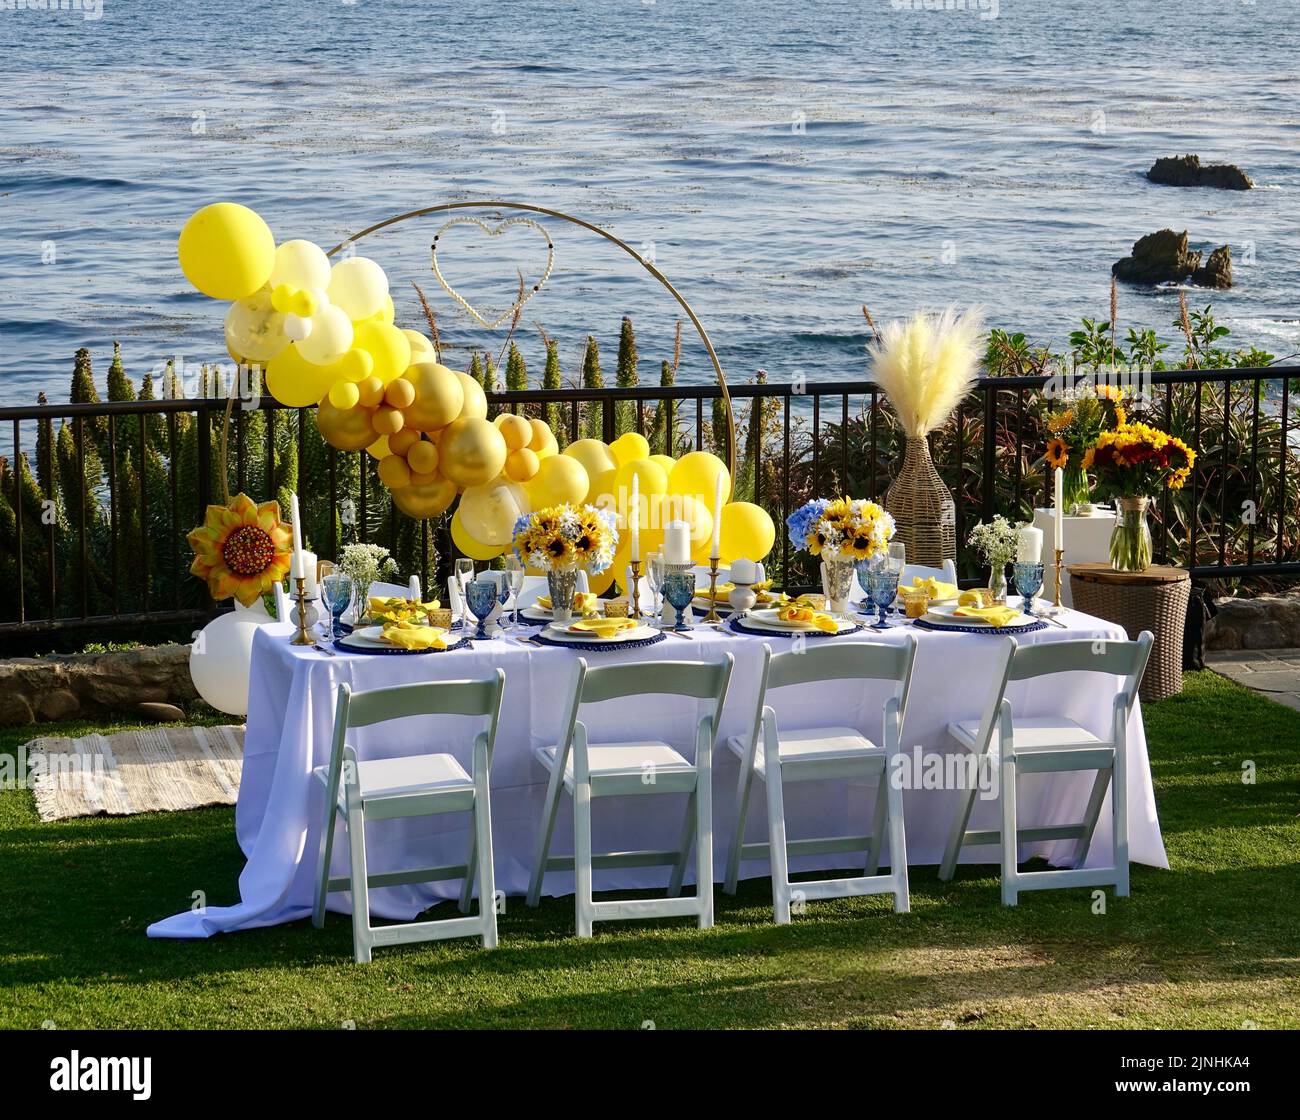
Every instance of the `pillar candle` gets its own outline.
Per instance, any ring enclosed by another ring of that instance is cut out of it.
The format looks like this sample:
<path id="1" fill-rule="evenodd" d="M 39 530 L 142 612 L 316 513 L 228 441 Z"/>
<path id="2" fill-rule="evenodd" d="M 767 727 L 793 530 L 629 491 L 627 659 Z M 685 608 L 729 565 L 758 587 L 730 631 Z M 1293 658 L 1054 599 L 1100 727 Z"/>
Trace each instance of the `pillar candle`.
<path id="1" fill-rule="evenodd" d="M 308 549 L 300 552 L 302 567 L 302 574 L 304 578 L 304 594 L 309 599 L 315 599 L 318 594 L 317 574 L 318 568 L 318 561 L 316 555 Z M 294 589 L 296 594 L 296 583 Z"/>
<path id="2" fill-rule="evenodd" d="M 634 474 L 632 478 L 631 497 L 628 513 L 628 521 L 630 529 L 630 561 L 639 562 L 641 558 L 640 552 L 639 529 L 639 477 Z"/>
<path id="3" fill-rule="evenodd" d="M 738 558 L 731 562 L 730 571 L 730 580 L 737 584 L 751 584 L 758 581 L 758 566 L 754 562 L 744 558 Z"/>
<path id="4" fill-rule="evenodd" d="M 710 555 L 710 560 L 717 560 L 720 556 L 720 542 L 723 482 L 723 473 L 720 469 L 715 479 L 715 485 L 713 509 L 713 531 Z"/>
<path id="5" fill-rule="evenodd" d="M 293 579 L 304 578 L 306 574 L 304 568 L 299 505 L 297 492 L 291 492 L 290 497 L 292 540 L 293 549 L 290 574 Z M 296 592 L 296 585 L 292 590 Z"/>
<path id="6" fill-rule="evenodd" d="M 663 549 L 665 563 L 672 565 L 690 565 L 690 524 L 684 521 L 676 520 L 671 522 L 665 527 Z"/>
<path id="7" fill-rule="evenodd" d="M 1019 530 L 1017 561 L 1023 563 L 1037 563 L 1041 562 L 1043 540 L 1043 531 L 1031 525 L 1026 525 Z"/>
<path id="8" fill-rule="evenodd" d="M 1063 519 L 1064 515 L 1063 504 L 1063 468 L 1057 467 L 1054 473 L 1054 549 L 1063 551 Z"/>

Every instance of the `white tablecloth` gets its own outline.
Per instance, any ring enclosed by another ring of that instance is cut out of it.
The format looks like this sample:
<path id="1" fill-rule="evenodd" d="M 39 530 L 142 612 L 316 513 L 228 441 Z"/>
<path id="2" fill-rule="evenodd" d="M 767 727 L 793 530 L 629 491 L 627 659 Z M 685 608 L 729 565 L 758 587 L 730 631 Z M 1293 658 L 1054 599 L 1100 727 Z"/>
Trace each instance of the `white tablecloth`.
<path id="1" fill-rule="evenodd" d="M 473 648 L 418 656 L 331 656 L 289 643 L 289 626 L 274 623 L 259 630 L 254 642 L 243 774 L 236 814 L 236 836 L 248 860 L 239 880 L 239 904 L 177 914 L 148 927 L 151 937 L 194 937 L 291 921 L 310 915 L 322 817 L 322 787 L 311 771 L 327 761 L 337 684 L 361 690 L 421 680 L 475 678 L 504 667 L 506 686 L 491 776 L 497 888 L 514 897 L 526 892 L 547 776 L 534 757 L 534 748 L 554 743 L 577 653 L 504 639 L 474 642 Z M 989 636 L 910 629 L 920 641 L 903 737 L 905 751 L 964 753 L 944 732 L 949 721 L 978 717 L 991 683 Z M 736 660 L 722 727 L 723 736 L 746 733 L 754 716 L 762 639 L 697 629 L 690 640 L 673 637 L 641 650 L 585 654 L 594 664 L 616 659 L 710 660 L 729 650 Z M 461 862 L 469 845 L 469 814 L 448 814 L 439 817 L 375 822 L 366 827 L 370 871 Z M 835 682 L 780 690 L 770 697 L 784 728 L 849 724 L 880 742 L 882 705 L 888 689 Z M 785 805 L 789 838 L 864 833 L 872 812 L 874 787 L 866 782 L 827 781 L 786 787 Z M 595 850 L 672 849 L 678 837 L 685 798 L 646 796 L 597 800 L 593 825 Z M 701 706 L 657 697 L 584 707 L 592 741 L 662 737 L 691 758 Z M 1099 735 L 1107 735 L 1116 678 L 1079 672 L 1031 690 L 1016 684 L 1007 693 L 1019 715 L 1066 714 Z M 469 770 L 477 721 L 411 718 L 359 730 L 351 738 L 363 758 L 437 751 L 451 752 Z M 1140 710 L 1136 705 L 1128 731 L 1131 856 L 1139 863 L 1167 867 L 1156 811 Z M 904 791 L 909 864 L 938 864 L 960 794 L 956 789 L 916 788 Z M 1081 818 L 1093 774 L 1029 775 L 1021 779 L 1019 816 L 1025 826 L 1076 821 Z M 714 756 L 715 879 L 723 875 L 733 821 L 738 760 L 720 741 Z M 451 881 L 372 890 L 371 911 L 382 918 L 410 919 L 439 899 L 455 897 L 460 883 Z M 1119 627 L 1072 611 L 1068 630 L 1052 626 L 1019 639 L 1031 643 L 1083 637 L 1123 638 Z M 666 868 L 597 871 L 596 889 L 662 888 Z M 1109 797 L 1089 855 L 1089 864 L 1107 865 L 1111 858 Z M 1023 845 L 1021 854 L 1068 862 L 1073 841 Z M 746 840 L 761 840 L 767 833 L 762 787 L 751 801 Z M 561 807 L 553 853 L 571 852 L 572 813 L 567 797 Z M 997 802 L 978 800 L 970 827 L 996 827 Z M 884 634 L 868 630 L 837 641 L 902 641 L 902 623 Z M 552 872 L 545 881 L 548 895 L 572 893 L 572 873 Z M 793 870 L 843 865 L 843 855 L 792 859 Z M 997 862 L 996 845 L 964 850 L 964 862 Z M 332 874 L 347 874 L 347 838 L 335 845 Z M 745 876 L 767 876 L 767 861 L 744 863 Z M 348 913 L 350 895 L 333 893 L 330 908 Z M 788 648 L 788 639 L 772 638 L 775 649 Z"/>

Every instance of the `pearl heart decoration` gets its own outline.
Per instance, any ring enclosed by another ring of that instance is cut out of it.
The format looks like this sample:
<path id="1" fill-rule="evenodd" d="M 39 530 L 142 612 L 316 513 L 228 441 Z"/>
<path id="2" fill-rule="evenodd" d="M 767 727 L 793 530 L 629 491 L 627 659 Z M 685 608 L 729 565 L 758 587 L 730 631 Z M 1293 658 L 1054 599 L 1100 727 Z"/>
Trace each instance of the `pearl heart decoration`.
<path id="1" fill-rule="evenodd" d="M 431 248 L 433 271 L 440 285 L 469 315 L 486 328 L 493 329 L 514 315 L 518 308 L 540 290 L 551 274 L 554 260 L 554 248 L 550 236 L 542 225 L 533 219 L 521 217 L 508 218 L 493 227 L 477 219 L 465 217 L 457 217 L 446 222 L 435 233 Z M 440 268 L 438 257 L 439 241 L 443 234 L 450 228 L 457 225 L 473 225 L 491 237 L 497 237 L 510 227 L 518 225 L 529 227 L 537 231 L 545 241 L 548 255 L 545 267 L 537 282 L 525 290 L 523 297 L 513 302 L 507 310 L 491 321 L 468 302 L 445 278 Z"/>

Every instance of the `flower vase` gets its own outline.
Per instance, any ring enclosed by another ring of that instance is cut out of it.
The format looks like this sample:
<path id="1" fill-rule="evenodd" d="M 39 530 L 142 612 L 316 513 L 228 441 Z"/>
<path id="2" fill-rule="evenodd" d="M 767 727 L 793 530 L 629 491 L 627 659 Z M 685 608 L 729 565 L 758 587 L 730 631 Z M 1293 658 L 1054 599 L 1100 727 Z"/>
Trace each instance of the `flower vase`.
<path id="1" fill-rule="evenodd" d="M 926 437 L 907 437 L 903 464 L 898 476 L 885 493 L 884 506 L 897 522 L 894 540 L 905 545 L 908 562 L 938 567 L 947 559 L 956 559 L 956 523 L 955 506 L 951 492 L 940 477 L 933 463 Z"/>
<path id="2" fill-rule="evenodd" d="M 991 563 L 988 587 L 992 601 L 997 605 L 1006 605 L 1008 593 L 1008 583 L 1006 577 L 1006 560 Z"/>
<path id="3" fill-rule="evenodd" d="M 1116 522 L 1110 539 L 1109 554 L 1112 570 L 1124 572 L 1143 572 L 1151 565 L 1153 546 L 1146 515 L 1149 500 L 1145 497 L 1121 497 L 1116 500 Z"/>
<path id="4" fill-rule="evenodd" d="M 572 620 L 573 614 L 572 606 L 576 589 L 578 569 L 575 565 L 551 569 L 547 573 L 548 592 L 552 603 L 551 612 L 553 622 L 558 625 L 566 625 Z"/>
<path id="5" fill-rule="evenodd" d="M 371 581 L 362 581 L 353 577 L 355 596 L 352 610 L 354 623 L 358 627 L 362 625 L 368 615 Z"/>
<path id="6" fill-rule="evenodd" d="M 856 572 L 855 564 L 852 560 L 834 559 L 827 559 L 822 561 L 821 570 L 823 590 L 827 600 L 827 610 L 838 616 L 847 616 L 850 609 L 849 599 L 854 583 Z"/>
<path id="7" fill-rule="evenodd" d="M 1071 459 L 1064 469 L 1062 481 L 1063 495 L 1063 507 L 1069 516 L 1087 516 L 1092 514 L 1091 487 L 1087 472 L 1081 464 Z"/>

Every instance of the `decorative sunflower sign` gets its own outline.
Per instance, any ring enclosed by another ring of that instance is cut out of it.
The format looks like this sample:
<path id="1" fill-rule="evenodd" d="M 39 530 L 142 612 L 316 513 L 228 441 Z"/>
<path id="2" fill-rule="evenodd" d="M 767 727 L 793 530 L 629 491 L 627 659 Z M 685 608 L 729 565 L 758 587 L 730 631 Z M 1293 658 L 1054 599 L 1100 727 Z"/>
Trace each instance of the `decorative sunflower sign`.
<path id="1" fill-rule="evenodd" d="M 187 540 L 196 555 L 189 571 L 207 582 L 210 594 L 216 602 L 233 596 L 243 607 L 250 607 L 288 575 L 292 556 L 292 535 L 290 526 L 281 522 L 278 502 L 270 501 L 258 504 L 241 492 L 226 505 L 208 505 L 204 524 L 188 533 Z"/>

